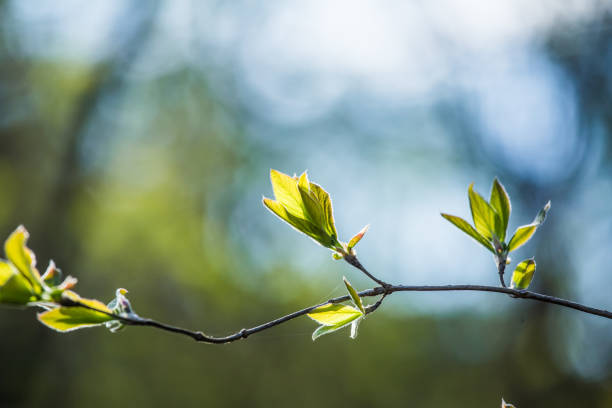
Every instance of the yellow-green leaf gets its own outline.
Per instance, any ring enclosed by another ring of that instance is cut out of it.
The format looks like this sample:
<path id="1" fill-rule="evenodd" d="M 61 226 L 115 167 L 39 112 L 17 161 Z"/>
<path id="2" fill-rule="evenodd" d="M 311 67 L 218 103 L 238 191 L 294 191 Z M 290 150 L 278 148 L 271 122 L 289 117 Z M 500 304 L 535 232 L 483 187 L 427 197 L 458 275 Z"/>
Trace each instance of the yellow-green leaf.
<path id="1" fill-rule="evenodd" d="M 264 205 L 277 216 L 291 225 L 294 229 L 307 235 L 320 244 L 328 248 L 332 248 L 335 243 L 335 239 L 329 236 L 329 235 L 306 219 L 301 219 L 292 215 L 278 202 L 265 197 L 263 200 Z"/>
<path id="2" fill-rule="evenodd" d="M 62 306 L 38 314 L 38 320 L 45 325 L 52 329 L 62 332 L 67 332 L 83 328 L 97 326 L 109 321 L 115 320 L 113 317 L 101 312 L 111 313 L 110 309 L 100 301 L 82 298 L 72 295 L 71 300 L 77 301 L 88 306 L 97 309 L 93 310 L 79 306 Z"/>
<path id="3" fill-rule="evenodd" d="M 333 213 L 333 209 L 331 199 L 328 193 L 320 186 L 315 183 L 310 182 L 310 192 L 316 199 L 319 203 L 325 215 L 325 228 L 324 228 L 329 235 L 335 238 L 337 237 L 337 233 L 336 228 L 334 222 Z"/>
<path id="4" fill-rule="evenodd" d="M 535 232 L 537 228 L 538 224 L 529 224 L 517 228 L 508 245 L 508 252 L 514 251 L 526 243 L 532 237 Z"/>
<path id="5" fill-rule="evenodd" d="M 301 178 L 300 176 L 299 187 L 299 193 L 300 193 L 303 205 L 306 210 L 307 219 L 322 230 L 326 230 L 326 219 L 324 209 L 316 197 L 310 190 L 310 184 L 306 177 L 304 182 L 303 179 L 306 175 L 304 172 Z M 309 183 L 305 186 L 302 184 Z"/>
<path id="6" fill-rule="evenodd" d="M 328 303 L 328 304 L 319 307 L 307 314 L 310 318 L 325 326 L 334 326 L 349 323 L 364 314 L 361 311 L 353 307 L 345 305 Z"/>
<path id="7" fill-rule="evenodd" d="M 446 219 L 461 230 L 467 234 L 490 251 L 495 253 L 494 249 L 491 243 L 477 231 L 465 220 L 459 217 L 443 213 L 440 215 Z"/>
<path id="8" fill-rule="evenodd" d="M 361 312 L 361 313 L 365 315 L 365 310 L 362 301 L 357 292 L 348 281 L 345 276 L 344 278 L 343 276 L 343 280 L 346 287 L 353 301 L 353 302 Z"/>
<path id="9" fill-rule="evenodd" d="M 493 207 L 479 194 L 473 190 L 473 183 L 469 185 L 468 194 L 470 206 L 475 228 L 478 232 L 488 240 L 492 240 L 494 235 L 498 238 L 502 233 L 501 228 L 502 224 L 499 216 Z"/>
<path id="10" fill-rule="evenodd" d="M 511 288 L 514 288 L 523 290 L 528 288 L 533 278 L 536 268 L 536 264 L 533 258 L 521 262 L 517 266 L 512 275 L 511 282 Z"/>
<path id="11" fill-rule="evenodd" d="M 350 240 L 347 247 L 350 250 L 360 241 L 368 230 L 369 228 L 369 224 L 368 224 Z"/>
<path id="12" fill-rule="evenodd" d="M 13 265 L 0 259 L 0 303 L 4 303 L 18 305 L 23 305 L 36 300 L 36 297 L 33 293 L 32 288 L 28 281 L 17 271 Z"/>
<path id="13" fill-rule="evenodd" d="M 19 226 L 8 238 L 5 242 L 5 253 L 7 258 L 33 287 L 36 293 L 40 294 L 42 291 L 42 287 L 40 281 L 40 275 L 36 267 L 36 259 L 34 254 L 26 245 L 29 235 L 28 231 L 23 226 Z"/>
<path id="14" fill-rule="evenodd" d="M 510 199 L 504 187 L 499 180 L 495 178 L 491 189 L 490 202 L 491 206 L 495 209 L 501 220 L 501 226 L 500 231 L 501 235 L 498 236 L 499 240 L 503 242 L 505 238 L 509 219 L 511 212 L 511 204 Z"/>
<path id="15" fill-rule="evenodd" d="M 0 260 L 0 287 L 4 285 L 16 272 L 16 270 L 8 263 L 2 260 Z"/>
<path id="16" fill-rule="evenodd" d="M 351 327 L 350 339 L 355 339 L 357 335 L 357 331 L 359 323 L 362 319 L 361 317 L 357 317 L 349 320 L 348 321 L 331 326 L 321 325 L 313 332 L 312 337 L 313 341 L 322 336 L 331 333 L 348 326 L 349 324 Z"/>
<path id="17" fill-rule="evenodd" d="M 287 211 L 296 217 L 306 219 L 307 217 L 298 188 L 298 180 L 284 173 L 271 169 L 270 173 L 270 177 L 275 198 Z"/>

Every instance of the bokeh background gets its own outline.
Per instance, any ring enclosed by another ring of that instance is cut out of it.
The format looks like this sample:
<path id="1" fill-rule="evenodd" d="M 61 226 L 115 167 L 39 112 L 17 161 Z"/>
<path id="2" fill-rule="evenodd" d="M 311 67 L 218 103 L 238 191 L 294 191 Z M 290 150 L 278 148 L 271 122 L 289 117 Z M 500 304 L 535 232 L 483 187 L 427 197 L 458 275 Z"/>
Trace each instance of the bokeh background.
<path id="1" fill-rule="evenodd" d="M 268 213 L 261 204 L 262 195 L 270 196 L 269 168 L 296 174 L 304 170 L 332 194 L 338 231 L 345 241 L 369 222 L 372 227 L 358 248 L 361 261 L 382 279 L 403 284 L 498 283 L 491 256 L 438 215 L 442 211 L 469 217 L 466 189 L 471 181 L 486 196 L 494 175 L 503 181 L 514 203 L 510 229 L 529 222 L 549 198 L 553 204 L 549 218 L 532 241 L 513 256 L 515 262 L 535 255 L 538 266 L 533 289 L 612 310 L 612 1 L 333 1 L 54 1 L 2 0 L 0 6 L 0 235 L 5 238 L 19 223 L 27 226 L 42 269 L 50 259 L 80 280 L 77 290 L 84 296 L 110 301 L 117 287 L 127 288 L 136 311 L 142 315 L 218 335 L 248 327 L 343 293 L 343 274 L 360 290 L 371 286 L 367 279 Z M 520 407 L 612 407 L 612 324 L 604 319 L 553 306 L 481 293 L 396 294 L 362 325 L 357 341 L 342 332 L 311 342 L 315 324 L 305 317 L 231 345 L 212 346 L 148 328 L 131 328 L 114 335 L 99 327 L 62 336 L 39 325 L 32 310 L 0 308 L 0 407 L 228 406 L 337 406 L 496 407 L 502 396 Z"/>

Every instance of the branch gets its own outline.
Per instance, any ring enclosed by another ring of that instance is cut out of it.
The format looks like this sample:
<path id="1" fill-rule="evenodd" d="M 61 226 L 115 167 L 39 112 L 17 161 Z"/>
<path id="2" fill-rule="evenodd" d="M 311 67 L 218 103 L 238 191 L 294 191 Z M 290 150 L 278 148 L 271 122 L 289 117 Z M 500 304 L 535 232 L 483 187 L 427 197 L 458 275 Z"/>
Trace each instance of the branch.
<path id="1" fill-rule="evenodd" d="M 373 312 L 381 305 L 383 300 L 389 295 L 396 292 L 420 292 L 443 291 L 474 291 L 499 293 L 509 295 L 514 298 L 530 299 L 546 303 L 554 304 L 577 310 L 586 313 L 612 319 L 612 312 L 587 306 L 576 302 L 534 292 L 501 287 L 478 285 L 445 285 L 423 286 L 397 285 L 389 285 L 369 289 L 358 293 L 359 297 L 370 297 L 384 295 L 381 299 L 373 305 L 369 306 L 366 311 L 368 314 Z M 325 302 L 305 308 L 257 326 L 239 331 L 224 337 L 216 337 L 207 335 L 200 331 L 194 331 L 162 323 L 149 318 L 133 317 L 127 317 L 105 312 L 79 302 L 75 302 L 70 306 L 79 306 L 111 316 L 127 325 L 152 327 L 162 330 L 188 336 L 199 342 L 214 344 L 223 344 L 245 339 L 251 335 L 274 327 L 296 318 L 307 314 L 317 308 L 329 303 L 338 303 L 350 300 L 349 295 L 333 298 Z"/>

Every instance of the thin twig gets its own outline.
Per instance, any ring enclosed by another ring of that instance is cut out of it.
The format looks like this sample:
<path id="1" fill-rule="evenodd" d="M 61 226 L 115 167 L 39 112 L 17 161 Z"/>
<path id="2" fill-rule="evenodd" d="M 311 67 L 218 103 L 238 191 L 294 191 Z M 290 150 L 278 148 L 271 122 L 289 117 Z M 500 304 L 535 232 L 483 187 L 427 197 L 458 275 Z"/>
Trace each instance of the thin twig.
<path id="1" fill-rule="evenodd" d="M 348 263 L 361 271 L 365 274 L 371 279 L 378 284 L 383 287 L 388 287 L 393 286 L 377 278 L 368 271 L 359 261 L 355 255 L 348 254 L 344 256 L 344 260 Z"/>
<path id="2" fill-rule="evenodd" d="M 381 304 L 385 297 L 396 292 L 419 292 L 442 291 L 475 291 L 499 293 L 510 295 L 514 298 L 535 300 L 541 302 L 555 304 L 612 320 L 612 312 L 591 307 L 567 300 L 534 292 L 493 286 L 475 285 L 446 285 L 424 286 L 394 285 L 373 288 L 357 293 L 361 297 L 384 296 L 380 300 L 369 308 L 368 313 L 373 312 Z M 216 337 L 207 335 L 200 331 L 194 331 L 170 325 L 146 318 L 136 317 L 127 317 L 105 312 L 79 302 L 74 302 L 71 306 L 79 306 L 106 314 L 128 325 L 152 327 L 166 331 L 188 336 L 199 342 L 215 344 L 228 343 L 243 339 L 253 334 L 269 329 L 306 314 L 321 306 L 330 303 L 338 303 L 347 301 L 351 298 L 347 295 L 330 299 L 326 302 L 311 306 L 254 327 L 242 330 L 224 337 Z"/>

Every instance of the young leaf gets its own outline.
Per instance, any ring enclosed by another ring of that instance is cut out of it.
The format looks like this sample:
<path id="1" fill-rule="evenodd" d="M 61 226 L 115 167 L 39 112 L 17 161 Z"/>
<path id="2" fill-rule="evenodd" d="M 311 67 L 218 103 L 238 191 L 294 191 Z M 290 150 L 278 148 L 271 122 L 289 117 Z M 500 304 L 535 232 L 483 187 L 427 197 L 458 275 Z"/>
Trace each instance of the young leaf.
<path id="1" fill-rule="evenodd" d="M 500 229 L 501 235 L 498 236 L 499 240 L 503 242 L 505 238 L 510 214 L 511 214 L 511 204 L 510 199 L 504 187 L 499 180 L 495 178 L 491 189 L 490 202 L 491 206 L 495 209 L 501 220 L 501 227 Z"/>
<path id="2" fill-rule="evenodd" d="M 36 300 L 36 297 L 33 293 L 32 288 L 28 281 L 17 271 L 13 265 L 0 259 L 0 303 L 4 303 L 18 305 L 23 305 Z"/>
<path id="3" fill-rule="evenodd" d="M 297 180 L 290 176 L 272 169 L 270 172 L 270 177 L 276 201 L 286 208 L 288 212 L 299 218 L 307 219 L 304 207 L 302 203 L 302 199 L 298 189 L 298 184 Z"/>
<path id="4" fill-rule="evenodd" d="M 306 219 L 302 219 L 294 216 L 288 212 L 281 204 L 268 198 L 264 198 L 263 202 L 265 206 L 280 218 L 291 225 L 294 229 L 307 235 L 323 246 L 330 248 L 335 244 L 335 240 L 331 239 L 326 233 Z"/>
<path id="5" fill-rule="evenodd" d="M 344 278 L 343 276 L 343 280 L 352 299 L 354 304 L 360 310 L 363 315 L 365 315 L 365 310 L 362 301 L 357 292 L 348 281 L 345 276 Z"/>
<path id="6" fill-rule="evenodd" d="M 494 235 L 498 237 L 502 234 L 501 228 L 502 224 L 499 216 L 495 210 L 491 206 L 482 196 L 473 190 L 473 183 L 469 185 L 468 194 L 470 206 L 475 228 L 478 232 L 488 240 L 492 240 Z"/>
<path id="7" fill-rule="evenodd" d="M 5 242 L 5 253 L 7 258 L 31 285 L 37 294 L 42 293 L 42 287 L 40 281 L 40 275 L 36 267 L 36 259 L 34 254 L 26 245 L 29 235 L 28 231 L 23 226 L 19 226 L 8 238 Z"/>
<path id="8" fill-rule="evenodd" d="M 324 229 L 330 236 L 337 237 L 337 233 L 336 228 L 334 223 L 332 203 L 329 194 L 320 186 L 316 184 L 311 182 L 310 185 L 310 189 L 311 193 L 316 200 L 322 208 L 325 215 L 325 225 Z"/>
<path id="9" fill-rule="evenodd" d="M 307 314 L 308 317 L 325 326 L 345 325 L 364 315 L 361 311 L 353 307 L 345 305 L 328 303 L 315 309 Z"/>
<path id="10" fill-rule="evenodd" d="M 299 231 L 305 233 L 323 246 L 332 249 L 339 247 L 336 230 L 334 225 L 330 198 L 328 193 L 315 184 L 310 182 L 305 171 L 298 179 L 271 169 L 271 179 L 276 200 L 272 200 L 268 198 L 263 199 L 264 205 L 280 218 L 287 222 Z"/>
<path id="11" fill-rule="evenodd" d="M 543 223 L 546 217 L 547 213 L 550 209 L 551 203 L 549 200 L 541 210 L 540 210 L 531 224 L 525 225 L 518 228 L 511 239 L 508 245 L 509 252 L 515 250 L 526 243 L 532 236 L 535 232 L 538 227 Z"/>
<path id="12" fill-rule="evenodd" d="M 443 217 L 474 239 L 490 251 L 496 253 L 491 243 L 471 226 L 468 222 L 463 219 L 459 217 L 443 213 L 441 213 L 442 218 Z"/>
<path id="13" fill-rule="evenodd" d="M 535 224 L 541 225 L 545 220 L 548 211 L 550 210 L 551 206 L 551 201 L 549 200 L 545 205 L 538 213 L 535 218 L 533 222 Z"/>
<path id="14" fill-rule="evenodd" d="M 514 251 L 529 241 L 529 240 L 535 232 L 537 228 L 538 224 L 529 224 L 517 228 L 508 245 L 508 252 Z"/>
<path id="15" fill-rule="evenodd" d="M 317 338 L 330 333 L 334 332 L 347 326 L 350 324 L 354 323 L 354 321 L 351 321 L 346 323 L 330 326 L 322 325 L 317 328 L 313 333 L 312 336 L 313 341 L 317 339 Z"/>
<path id="16" fill-rule="evenodd" d="M 99 310 L 98 311 L 79 306 L 61 306 L 38 314 L 37 316 L 39 321 L 50 328 L 60 332 L 67 332 L 83 328 L 97 326 L 113 320 L 115 318 L 101 312 L 112 313 L 110 309 L 101 302 L 95 300 L 79 298 L 77 294 L 78 302 Z"/>
<path id="17" fill-rule="evenodd" d="M 536 268 L 536 264 L 533 258 L 521 262 L 518 264 L 515 270 L 512 275 L 511 282 L 511 288 L 519 289 L 524 290 L 528 288 L 533 278 Z"/>
<path id="18" fill-rule="evenodd" d="M 347 247 L 349 251 L 363 238 L 364 234 L 368 231 L 369 227 L 369 224 L 368 224 L 350 240 Z"/>

